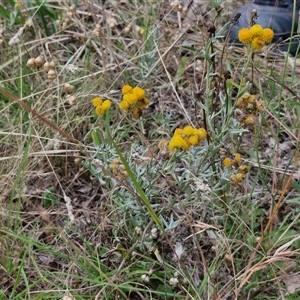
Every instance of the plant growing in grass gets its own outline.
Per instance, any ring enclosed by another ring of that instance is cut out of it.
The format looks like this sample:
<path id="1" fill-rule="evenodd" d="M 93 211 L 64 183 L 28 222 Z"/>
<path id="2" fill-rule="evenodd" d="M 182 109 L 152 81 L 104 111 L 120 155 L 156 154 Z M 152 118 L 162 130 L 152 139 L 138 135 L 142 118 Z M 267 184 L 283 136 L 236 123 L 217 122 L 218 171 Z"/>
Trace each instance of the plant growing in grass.
<path id="1" fill-rule="evenodd" d="M 14 103 L 0 102 L 2 117 L 1 152 L 8 143 L 21 152 L 4 154 L 14 165 L 21 156 L 21 162 L 14 179 L 8 214 L 3 213 L 0 243 L 4 254 L 0 262 L 9 275 L 1 279 L 3 297 L 18 299 L 37 297 L 78 299 L 149 299 L 214 299 L 233 298 L 266 299 L 280 289 L 283 296 L 282 273 L 298 273 L 299 239 L 297 232 L 299 225 L 299 187 L 293 180 L 296 170 L 278 169 L 275 160 L 280 156 L 279 137 L 282 132 L 292 137 L 295 152 L 294 165 L 298 165 L 298 141 L 293 131 L 298 125 L 278 114 L 278 130 L 267 110 L 280 111 L 277 96 L 278 87 L 295 98 L 296 87 L 288 88 L 273 81 L 272 102 L 267 83 L 276 75 L 254 67 L 259 58 L 259 49 L 270 41 L 273 32 L 252 24 L 238 34 L 247 49 L 246 60 L 235 61 L 235 56 L 222 40 L 231 24 L 219 26 L 218 19 L 222 14 L 222 8 L 218 6 L 210 23 L 197 29 L 197 38 L 206 37 L 190 56 L 179 57 L 177 49 L 192 28 L 180 23 L 189 9 L 174 1 L 168 10 L 154 2 L 129 1 L 125 6 L 119 1 L 106 1 L 100 6 L 93 2 L 77 8 L 66 3 L 59 8 L 44 1 L 36 1 L 37 7 L 22 1 L 18 14 L 33 16 L 30 34 L 20 37 L 28 42 L 16 44 L 11 60 L 6 48 L 2 48 L 1 64 L 16 62 L 19 72 L 0 68 L 2 94 Z M 178 9 L 178 26 L 174 29 L 168 16 Z M 252 89 L 256 84 L 255 70 L 261 77 L 260 96 Z M 277 152 L 261 146 L 272 140 Z M 42 30 L 49 20 L 53 26 L 44 35 Z M 291 112 L 298 109 L 290 97 Z M 274 179 L 278 171 L 286 181 Z M 251 80 L 247 75 L 252 62 Z M 49 127 L 59 132 L 55 136 Z M 36 49 L 40 41 L 44 46 Z M 54 10 L 62 13 L 49 14 Z M 182 32 L 179 38 L 174 33 Z"/>

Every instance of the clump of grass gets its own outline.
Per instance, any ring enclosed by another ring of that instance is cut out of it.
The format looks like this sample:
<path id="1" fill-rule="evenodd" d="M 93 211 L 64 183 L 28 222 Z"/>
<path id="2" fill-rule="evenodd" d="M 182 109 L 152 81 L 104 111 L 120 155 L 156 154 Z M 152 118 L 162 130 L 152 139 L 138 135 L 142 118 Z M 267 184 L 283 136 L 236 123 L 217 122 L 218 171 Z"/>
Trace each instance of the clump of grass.
<path id="1" fill-rule="evenodd" d="M 186 14 L 193 8 L 178 2 L 170 4 L 116 2 L 71 6 L 65 1 L 59 7 L 46 2 L 25 3 L 8 1 L 0 10 L 8 29 L 6 35 L 1 37 L 3 50 L 0 85 L 2 118 L 1 147 L 3 154 L 1 169 L 2 193 L 1 204 L 2 220 L 0 261 L 3 271 L 0 287 L 3 298 L 62 299 L 183 299 L 221 299 L 225 298 L 278 299 L 292 299 L 298 291 L 292 292 L 287 274 L 298 276 L 299 228 L 298 142 L 297 85 L 293 85 L 294 74 L 283 81 L 276 69 L 276 62 L 262 66 L 257 39 L 270 43 L 262 33 L 271 34 L 253 23 L 240 34 L 249 49 L 246 53 L 233 54 L 225 36 L 232 24 L 221 22 L 224 11 L 219 5 L 213 6 L 207 15 L 211 22 L 198 28 Z M 201 30 L 203 41 L 185 49 L 189 53 L 183 57 L 179 50 L 183 39 L 192 39 L 194 32 L 198 35 Z M 189 31 L 182 26 L 187 20 L 190 24 Z M 287 73 L 288 63 L 282 71 Z"/>

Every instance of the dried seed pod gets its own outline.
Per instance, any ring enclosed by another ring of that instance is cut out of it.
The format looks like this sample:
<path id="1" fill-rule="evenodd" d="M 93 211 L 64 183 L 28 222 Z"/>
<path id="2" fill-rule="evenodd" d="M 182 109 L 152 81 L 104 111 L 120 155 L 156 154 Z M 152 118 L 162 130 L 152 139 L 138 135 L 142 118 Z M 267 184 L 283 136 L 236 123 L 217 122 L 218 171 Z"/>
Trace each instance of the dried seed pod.
<path id="1" fill-rule="evenodd" d="M 135 32 L 139 34 L 141 31 L 141 27 L 137 25 L 135 27 Z"/>
<path id="2" fill-rule="evenodd" d="M 132 23 L 130 23 L 123 29 L 125 30 L 123 30 L 125 34 L 128 34 L 132 29 Z"/>
<path id="3" fill-rule="evenodd" d="M 44 70 L 48 72 L 50 70 L 50 66 L 49 62 L 45 62 L 43 66 Z"/>
<path id="4" fill-rule="evenodd" d="M 24 29 L 27 31 L 31 28 L 33 24 L 32 19 L 27 19 L 29 20 L 26 20 L 24 25 Z"/>
<path id="5" fill-rule="evenodd" d="M 151 232 L 152 239 L 156 240 L 156 238 L 157 240 L 159 236 L 159 232 L 157 228 L 153 228 L 152 227 Z"/>
<path id="6" fill-rule="evenodd" d="M 97 37 L 103 36 L 102 35 L 102 30 L 100 25 L 98 24 L 97 23 L 93 32 L 93 35 Z"/>
<path id="7" fill-rule="evenodd" d="M 178 286 L 179 280 L 176 278 L 174 277 L 170 279 L 169 282 L 169 284 L 173 287 L 171 288 L 176 288 Z"/>
<path id="8" fill-rule="evenodd" d="M 116 29 L 116 24 L 112 22 L 110 23 L 109 24 L 110 29 L 112 29 L 112 30 Z"/>
<path id="9" fill-rule="evenodd" d="M 55 70 L 51 69 L 48 71 L 48 79 L 53 80 L 57 78 L 57 75 Z"/>
<path id="10" fill-rule="evenodd" d="M 50 69 L 55 69 L 56 65 L 57 64 L 53 61 L 52 60 L 49 64 Z"/>
<path id="11" fill-rule="evenodd" d="M 76 10 L 76 5 L 71 5 L 69 9 L 69 11 L 73 12 L 73 14 Z"/>
<path id="12" fill-rule="evenodd" d="M 64 86 L 64 90 L 68 93 L 70 94 L 74 92 L 75 89 L 74 86 L 68 83 L 67 82 Z"/>
<path id="13" fill-rule="evenodd" d="M 75 155 L 74 162 L 76 165 L 81 165 L 82 159 L 80 153 L 76 153 L 75 152 L 74 157 Z"/>
<path id="14" fill-rule="evenodd" d="M 26 65 L 27 67 L 32 68 L 36 67 L 35 63 L 35 59 L 34 58 L 31 58 L 27 61 Z"/>
<path id="15" fill-rule="evenodd" d="M 183 7 L 182 11 L 184 14 L 188 13 L 189 9 L 188 7 Z"/>
<path id="16" fill-rule="evenodd" d="M 141 277 L 142 281 L 146 283 L 149 283 L 150 282 L 150 278 L 147 274 L 143 274 Z"/>
<path id="17" fill-rule="evenodd" d="M 69 95 L 69 93 L 66 97 L 66 101 L 67 101 L 69 105 L 74 106 L 76 103 L 76 97 L 72 95 Z"/>
<path id="18" fill-rule="evenodd" d="M 41 56 L 37 56 L 39 57 L 35 58 L 35 65 L 38 69 L 39 68 L 43 66 L 45 62 L 43 57 Z"/>
<path id="19" fill-rule="evenodd" d="M 243 123 L 247 126 L 251 126 L 255 125 L 255 124 L 257 120 L 255 115 L 253 114 L 249 114 L 243 121 Z"/>

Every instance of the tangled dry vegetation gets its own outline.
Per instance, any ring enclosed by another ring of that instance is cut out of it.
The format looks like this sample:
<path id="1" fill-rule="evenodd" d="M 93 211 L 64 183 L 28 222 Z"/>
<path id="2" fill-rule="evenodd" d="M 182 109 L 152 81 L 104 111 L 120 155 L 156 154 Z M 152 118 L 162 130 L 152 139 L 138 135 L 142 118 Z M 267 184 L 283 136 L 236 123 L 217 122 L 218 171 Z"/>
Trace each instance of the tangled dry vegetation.
<path id="1" fill-rule="evenodd" d="M 276 299 L 299 299 L 299 192 L 299 94 L 297 60 L 285 54 L 273 57 L 268 50 L 256 54 L 252 62 L 245 48 L 236 48 L 223 41 L 232 22 L 229 17 L 237 3 L 230 1 L 104 1 L 79 1 L 73 4 L 66 1 L 7 1 L 0 5 L 1 22 L 0 33 L 0 105 L 1 113 L 0 152 L 0 188 L 1 218 L 0 259 L 0 299 Z M 140 88 L 145 106 L 131 114 L 120 110 L 119 104 L 124 96 L 124 84 Z M 177 142 L 187 137 L 191 143 L 183 150 L 170 149 L 170 140 Z M 103 104 L 102 99 L 109 99 L 111 107 L 97 115 L 93 109 Z M 196 128 L 203 133 L 199 141 L 195 136 Z"/>

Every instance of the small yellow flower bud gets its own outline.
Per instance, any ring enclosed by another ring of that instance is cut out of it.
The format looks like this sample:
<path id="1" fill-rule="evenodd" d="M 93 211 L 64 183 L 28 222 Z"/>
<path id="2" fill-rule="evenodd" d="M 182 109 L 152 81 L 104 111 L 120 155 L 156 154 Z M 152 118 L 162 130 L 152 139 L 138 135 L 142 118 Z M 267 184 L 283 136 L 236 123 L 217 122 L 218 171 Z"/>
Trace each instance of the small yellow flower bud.
<path id="1" fill-rule="evenodd" d="M 226 157 L 223 161 L 223 165 L 226 167 L 231 167 L 233 164 L 230 158 Z"/>

